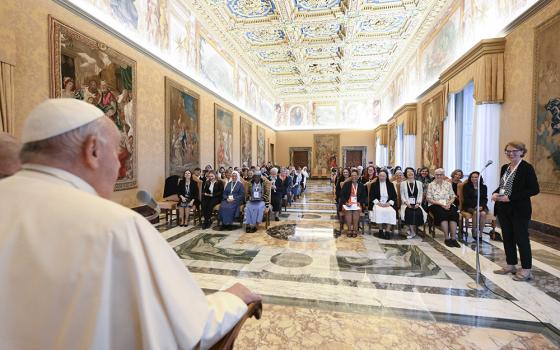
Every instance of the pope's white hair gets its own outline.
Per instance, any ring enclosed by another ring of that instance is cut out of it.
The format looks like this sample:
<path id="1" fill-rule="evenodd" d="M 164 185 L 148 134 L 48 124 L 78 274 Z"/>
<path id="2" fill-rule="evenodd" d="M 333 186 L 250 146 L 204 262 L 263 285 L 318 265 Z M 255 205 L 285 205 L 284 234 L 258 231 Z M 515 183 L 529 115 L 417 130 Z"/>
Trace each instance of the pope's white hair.
<path id="1" fill-rule="evenodd" d="M 89 136 L 95 136 L 103 143 L 107 141 L 103 134 L 106 129 L 105 127 L 106 119 L 102 117 L 80 127 L 62 134 L 38 141 L 31 142 L 23 144 L 20 154 L 20 158 L 23 163 L 33 162 L 34 157 L 46 157 L 61 161 L 71 161 L 79 158 L 81 154 L 83 144 Z"/>

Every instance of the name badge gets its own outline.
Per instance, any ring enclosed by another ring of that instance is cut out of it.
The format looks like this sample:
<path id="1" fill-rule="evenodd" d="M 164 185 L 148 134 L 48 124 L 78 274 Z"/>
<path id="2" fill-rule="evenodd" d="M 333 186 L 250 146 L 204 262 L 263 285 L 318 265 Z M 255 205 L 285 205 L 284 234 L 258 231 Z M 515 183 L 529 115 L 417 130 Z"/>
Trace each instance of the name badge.
<path id="1" fill-rule="evenodd" d="M 504 188 L 500 188 L 499 190 L 499 194 L 502 195 L 506 194 L 505 193 L 505 189 Z"/>
<path id="2" fill-rule="evenodd" d="M 357 203 L 357 197 L 355 196 L 351 196 L 351 203 Z"/>
<path id="3" fill-rule="evenodd" d="M 233 195 L 228 195 L 228 200 L 233 200 L 234 199 Z"/>
<path id="4" fill-rule="evenodd" d="M 409 198 L 409 205 L 415 205 L 416 203 L 416 198 L 412 197 L 413 198 Z"/>
<path id="5" fill-rule="evenodd" d="M 253 198 L 257 199 L 260 198 L 260 192 L 258 191 L 254 191 Z"/>

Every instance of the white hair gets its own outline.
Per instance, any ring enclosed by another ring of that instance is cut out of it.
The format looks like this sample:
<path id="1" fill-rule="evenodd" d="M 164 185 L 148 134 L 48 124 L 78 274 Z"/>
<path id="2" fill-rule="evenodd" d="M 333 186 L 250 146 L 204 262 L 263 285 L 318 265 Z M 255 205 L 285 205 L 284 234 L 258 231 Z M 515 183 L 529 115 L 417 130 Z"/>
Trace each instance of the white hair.
<path id="1" fill-rule="evenodd" d="M 89 136 L 96 136 L 102 142 L 107 142 L 103 134 L 103 128 L 107 118 L 102 117 L 73 130 L 46 139 L 23 144 L 20 154 L 20 158 L 23 163 L 31 162 L 35 156 L 47 156 L 52 159 L 59 160 L 68 160 L 77 159 L 80 155 L 82 151 L 82 145 Z"/>
<path id="2" fill-rule="evenodd" d="M 274 167 L 270 169 L 270 173 L 273 174 L 273 173 L 277 174 L 278 173 L 278 169 L 275 167 Z"/>

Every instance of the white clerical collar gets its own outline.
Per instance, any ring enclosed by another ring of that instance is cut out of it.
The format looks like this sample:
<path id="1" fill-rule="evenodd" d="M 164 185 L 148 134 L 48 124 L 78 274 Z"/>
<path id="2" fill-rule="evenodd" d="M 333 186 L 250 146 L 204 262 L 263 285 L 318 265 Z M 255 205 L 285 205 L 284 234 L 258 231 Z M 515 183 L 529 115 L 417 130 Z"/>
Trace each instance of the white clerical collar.
<path id="1" fill-rule="evenodd" d="M 97 195 L 97 193 L 93 187 L 88 183 L 81 178 L 69 172 L 62 169 L 38 164 L 33 164 L 27 163 L 22 166 L 22 170 L 25 171 L 40 173 L 56 178 L 76 188 L 91 194 Z"/>

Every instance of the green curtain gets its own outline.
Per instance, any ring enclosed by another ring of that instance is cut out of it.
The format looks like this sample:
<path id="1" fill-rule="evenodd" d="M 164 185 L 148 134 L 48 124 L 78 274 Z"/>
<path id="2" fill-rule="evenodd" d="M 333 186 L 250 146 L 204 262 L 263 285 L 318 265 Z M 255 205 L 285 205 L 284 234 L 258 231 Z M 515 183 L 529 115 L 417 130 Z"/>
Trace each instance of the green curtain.
<path id="1" fill-rule="evenodd" d="M 127 68 L 120 68 L 120 73 L 123 85 L 124 88 L 130 91 L 131 91 L 133 87 L 132 72 L 132 67 L 130 66 L 125 67 Z"/>

